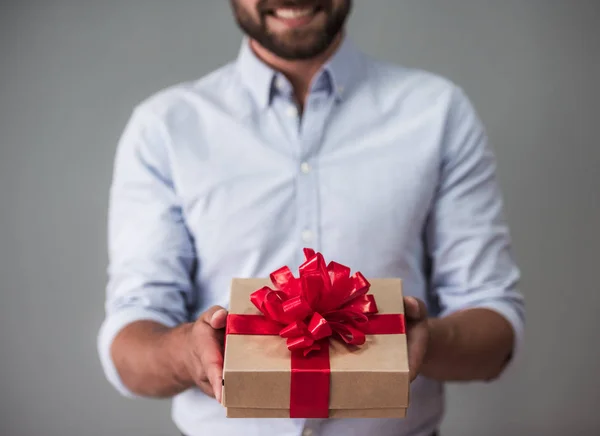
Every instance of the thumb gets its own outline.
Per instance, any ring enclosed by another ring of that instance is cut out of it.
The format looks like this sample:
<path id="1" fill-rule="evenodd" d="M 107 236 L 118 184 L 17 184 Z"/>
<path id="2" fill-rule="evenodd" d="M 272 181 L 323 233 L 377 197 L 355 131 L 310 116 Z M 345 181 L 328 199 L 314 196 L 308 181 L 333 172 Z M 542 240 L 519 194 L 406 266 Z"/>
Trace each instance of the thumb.
<path id="1" fill-rule="evenodd" d="M 426 328 L 422 322 L 420 324 L 410 329 L 407 336 L 408 354 L 410 379 L 411 383 L 417 376 L 424 361 L 428 343 L 428 333 Z"/>
<path id="2" fill-rule="evenodd" d="M 210 321 L 210 324 L 213 329 L 222 329 L 226 327 L 226 324 L 228 313 L 224 308 L 221 308 L 214 313 Z"/>
<path id="3" fill-rule="evenodd" d="M 201 317 L 204 322 L 209 325 L 214 329 L 221 329 L 225 328 L 228 313 L 226 309 L 220 306 L 213 306 L 203 313 L 202 317 Z"/>
<path id="4" fill-rule="evenodd" d="M 418 321 L 426 318 L 428 314 L 427 312 L 427 308 L 424 302 L 421 300 L 411 296 L 406 296 L 408 297 L 404 297 L 405 315 L 408 321 Z"/>

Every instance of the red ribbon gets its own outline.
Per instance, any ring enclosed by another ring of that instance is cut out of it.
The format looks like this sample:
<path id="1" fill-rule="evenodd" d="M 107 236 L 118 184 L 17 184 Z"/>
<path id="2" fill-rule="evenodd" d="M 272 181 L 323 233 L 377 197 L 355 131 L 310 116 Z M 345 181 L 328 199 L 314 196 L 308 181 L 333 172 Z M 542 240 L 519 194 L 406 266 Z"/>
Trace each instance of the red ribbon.
<path id="1" fill-rule="evenodd" d="M 286 265 L 269 275 L 275 289 L 266 286 L 251 294 L 251 301 L 263 315 L 247 315 L 229 314 L 226 334 L 257 335 L 278 335 L 287 340 L 287 346 L 291 353 L 291 383 L 290 418 L 327 418 L 329 413 L 330 370 L 329 359 L 329 338 L 333 337 L 353 346 L 363 345 L 368 334 L 405 334 L 405 323 L 403 314 L 377 315 L 378 310 L 373 295 L 367 295 L 371 285 L 359 271 L 350 277 L 350 268 L 332 261 L 326 266 L 323 256 L 310 249 L 304 249 L 306 259 L 299 269 L 299 278 L 295 277 Z"/>

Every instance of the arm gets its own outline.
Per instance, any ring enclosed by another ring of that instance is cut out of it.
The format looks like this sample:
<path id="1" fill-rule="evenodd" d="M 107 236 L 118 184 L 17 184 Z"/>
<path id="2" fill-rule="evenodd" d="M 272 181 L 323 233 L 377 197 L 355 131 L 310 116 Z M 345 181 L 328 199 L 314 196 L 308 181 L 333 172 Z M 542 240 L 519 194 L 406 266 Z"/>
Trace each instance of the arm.
<path id="1" fill-rule="evenodd" d="M 439 319 L 433 318 L 428 320 L 430 332 L 429 344 L 424 364 L 421 371 L 425 376 L 442 381 L 452 381 L 491 380 L 499 377 L 510 358 L 514 345 L 514 334 L 511 325 L 503 316 L 492 310 L 474 308 L 458 312 Z"/>
<path id="2" fill-rule="evenodd" d="M 98 346 L 102 364 L 108 379 L 119 392 L 126 396 L 169 397 L 195 385 L 212 394 L 221 383 L 219 360 L 221 356 L 219 329 L 224 325 L 223 310 L 213 321 L 212 316 L 217 309 L 207 312 L 196 321 L 189 319 L 196 302 L 196 297 L 192 282 L 196 262 L 193 242 L 186 228 L 172 181 L 167 150 L 168 138 L 159 120 L 138 109 L 131 118 L 118 145 L 110 197 L 109 220 L 109 278 L 106 297 L 106 317 L 99 333 Z"/>
<path id="3" fill-rule="evenodd" d="M 114 339 L 111 348 L 111 357 L 116 367 L 122 382 L 131 392 L 141 396 L 158 398 L 171 397 L 193 386 L 193 381 L 189 373 L 186 369 L 184 353 L 182 352 L 188 336 L 191 324 L 187 323 L 171 329 L 155 321 L 135 321 L 124 327 Z"/>
<path id="4" fill-rule="evenodd" d="M 184 323 L 172 329 L 154 321 L 137 321 L 124 327 L 114 340 L 111 349 L 111 355 L 123 383 L 132 392 L 141 396 L 159 398 L 170 397 L 195 386 L 200 387 L 207 395 L 215 397 L 220 403 L 221 398 L 223 330 L 226 324 L 227 312 L 222 308 L 215 306 L 202 314 L 196 323 Z"/>
<path id="5" fill-rule="evenodd" d="M 427 319 L 428 344 L 421 369 L 422 375 L 444 381 L 490 380 L 499 376 L 522 345 L 524 324 L 524 301 L 517 289 L 519 273 L 511 253 L 509 232 L 503 217 L 502 201 L 496 177 L 495 161 L 483 128 L 471 104 L 461 92 L 457 91 L 454 96 L 447 121 L 439 187 L 426 228 L 426 244 L 432 267 L 431 280 L 432 289 L 437 296 L 442 310 L 439 317 Z"/>

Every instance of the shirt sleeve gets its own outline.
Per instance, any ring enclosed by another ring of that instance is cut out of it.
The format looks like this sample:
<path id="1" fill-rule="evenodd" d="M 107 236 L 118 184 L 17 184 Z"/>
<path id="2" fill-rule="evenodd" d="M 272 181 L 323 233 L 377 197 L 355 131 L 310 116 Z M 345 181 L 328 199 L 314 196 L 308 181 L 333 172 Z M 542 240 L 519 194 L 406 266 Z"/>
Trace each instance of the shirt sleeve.
<path id="1" fill-rule="evenodd" d="M 123 385 L 111 357 L 110 350 L 112 342 L 119 331 L 128 324 L 140 320 L 150 320 L 172 327 L 189 320 L 191 308 L 195 304 L 191 277 L 196 264 L 195 253 L 191 237 L 185 225 L 171 175 L 168 152 L 168 137 L 160 122 L 138 109 L 132 115 L 120 139 L 117 149 L 109 198 L 108 233 L 109 260 L 105 307 L 106 314 L 98 335 L 97 345 L 101 363 L 108 381 L 125 397 L 136 396 Z"/>
<path id="2" fill-rule="evenodd" d="M 503 214 L 503 203 L 496 175 L 496 162 L 483 126 L 470 101 L 460 89 L 455 89 L 445 125 L 444 148 L 440 165 L 441 176 L 426 231 L 428 251 L 432 264 L 431 284 L 438 299 L 442 316 L 467 308 L 487 308 L 503 315 L 513 328 L 515 340 L 511 363 L 523 348 L 525 315 L 524 299 L 518 288 L 520 273 L 512 252 L 509 230 Z"/>

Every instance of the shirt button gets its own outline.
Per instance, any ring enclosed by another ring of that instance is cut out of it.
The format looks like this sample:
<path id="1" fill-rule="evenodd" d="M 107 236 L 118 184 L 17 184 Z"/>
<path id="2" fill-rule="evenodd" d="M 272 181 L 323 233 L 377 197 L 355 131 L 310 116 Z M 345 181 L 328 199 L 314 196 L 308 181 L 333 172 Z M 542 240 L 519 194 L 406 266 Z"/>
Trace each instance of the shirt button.
<path id="1" fill-rule="evenodd" d="M 307 162 L 303 162 L 300 167 L 302 173 L 307 174 L 311 171 L 311 167 L 309 163 Z"/>
<path id="2" fill-rule="evenodd" d="M 313 233 L 309 230 L 304 230 L 302 233 L 302 238 L 305 243 L 309 243 L 312 241 L 313 237 Z"/>
<path id="3" fill-rule="evenodd" d="M 314 431 L 313 430 L 309 428 L 305 428 L 302 433 L 303 436 L 312 436 L 314 435 Z"/>
<path id="4" fill-rule="evenodd" d="M 279 76 L 276 80 L 276 86 L 278 90 L 283 91 L 286 85 L 284 80 L 283 78 Z"/>
<path id="5" fill-rule="evenodd" d="M 293 118 L 297 116 L 298 115 L 298 111 L 296 107 L 292 106 L 291 106 L 287 109 L 286 113 L 288 117 Z"/>

